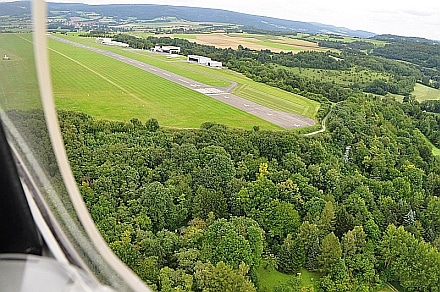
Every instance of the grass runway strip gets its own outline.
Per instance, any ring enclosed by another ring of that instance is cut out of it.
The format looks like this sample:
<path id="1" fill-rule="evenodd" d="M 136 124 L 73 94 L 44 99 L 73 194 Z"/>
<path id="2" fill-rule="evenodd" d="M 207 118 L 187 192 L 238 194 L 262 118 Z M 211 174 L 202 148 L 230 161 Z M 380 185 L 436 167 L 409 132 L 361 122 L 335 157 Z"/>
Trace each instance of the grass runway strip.
<path id="1" fill-rule="evenodd" d="M 119 120 L 128 120 L 135 117 L 145 121 L 150 118 L 157 118 L 161 125 L 173 127 L 197 128 L 204 122 L 209 121 L 222 123 L 232 127 L 252 128 L 252 126 L 257 125 L 264 129 L 281 129 L 279 127 L 256 117 L 212 99 L 202 94 L 171 82 L 134 67 L 95 53 L 50 40 L 50 51 L 52 75 L 57 108 L 81 111 L 99 118 Z M 58 52 L 63 52 L 61 56 Z"/>

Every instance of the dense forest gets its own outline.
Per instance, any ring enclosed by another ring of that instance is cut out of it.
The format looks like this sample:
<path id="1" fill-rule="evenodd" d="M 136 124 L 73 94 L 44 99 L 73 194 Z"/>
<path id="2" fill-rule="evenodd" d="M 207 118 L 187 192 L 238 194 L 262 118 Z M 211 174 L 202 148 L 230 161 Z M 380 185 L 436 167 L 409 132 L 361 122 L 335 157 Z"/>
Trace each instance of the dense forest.
<path id="1" fill-rule="evenodd" d="M 72 112 L 59 112 L 63 136 L 74 175 L 94 220 L 113 251 L 156 291 L 256 291 L 259 286 L 258 268 L 272 266 L 284 273 L 295 274 L 303 267 L 320 274 L 319 289 L 323 291 L 361 291 L 374 290 L 388 282 L 395 282 L 408 291 L 437 291 L 440 283 L 440 159 L 433 156 L 411 113 L 421 109 L 418 103 L 399 103 L 390 98 L 372 96 L 350 97 L 334 106 L 328 121 L 328 132 L 308 137 L 285 131 L 269 131 L 230 129 L 223 125 L 207 122 L 198 129 L 169 129 L 160 127 L 158 121 L 151 119 L 144 123 L 136 119 L 125 122 L 98 120 L 84 114 Z M 291 282 L 275 287 L 275 291 L 296 291 L 298 282 Z"/>

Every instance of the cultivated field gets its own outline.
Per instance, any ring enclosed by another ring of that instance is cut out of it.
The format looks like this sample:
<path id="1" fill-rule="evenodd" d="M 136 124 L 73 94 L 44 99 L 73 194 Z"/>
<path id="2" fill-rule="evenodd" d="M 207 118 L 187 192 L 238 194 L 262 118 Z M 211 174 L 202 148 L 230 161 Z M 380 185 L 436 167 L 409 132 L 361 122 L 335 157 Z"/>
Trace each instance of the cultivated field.
<path id="1" fill-rule="evenodd" d="M 237 49 L 239 45 L 240 45 L 246 48 L 257 50 L 264 50 L 268 49 L 274 52 L 295 52 L 312 50 L 319 51 L 326 51 L 327 49 L 318 47 L 317 43 L 298 39 L 281 36 L 262 35 L 242 33 L 212 33 L 210 34 L 177 34 L 171 35 L 171 37 L 188 39 L 189 40 L 200 44 L 211 45 L 221 48 L 230 48 Z"/>
<path id="2" fill-rule="evenodd" d="M 415 96 L 416 100 L 420 102 L 426 100 L 440 100 L 440 90 L 438 89 L 433 88 L 417 83 L 412 94 Z"/>

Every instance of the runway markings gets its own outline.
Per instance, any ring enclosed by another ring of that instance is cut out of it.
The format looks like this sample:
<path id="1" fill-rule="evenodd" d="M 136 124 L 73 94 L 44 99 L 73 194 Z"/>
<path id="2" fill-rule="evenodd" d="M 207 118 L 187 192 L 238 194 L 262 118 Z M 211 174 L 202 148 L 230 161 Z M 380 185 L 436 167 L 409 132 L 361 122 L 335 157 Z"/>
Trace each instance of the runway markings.
<path id="1" fill-rule="evenodd" d="M 199 88 L 201 89 L 196 89 L 196 91 L 197 91 L 204 94 L 224 94 L 224 92 L 223 91 L 216 88 Z"/>
<path id="2" fill-rule="evenodd" d="M 163 73 L 163 75 L 170 77 L 171 77 L 171 75 L 167 73 Z"/>

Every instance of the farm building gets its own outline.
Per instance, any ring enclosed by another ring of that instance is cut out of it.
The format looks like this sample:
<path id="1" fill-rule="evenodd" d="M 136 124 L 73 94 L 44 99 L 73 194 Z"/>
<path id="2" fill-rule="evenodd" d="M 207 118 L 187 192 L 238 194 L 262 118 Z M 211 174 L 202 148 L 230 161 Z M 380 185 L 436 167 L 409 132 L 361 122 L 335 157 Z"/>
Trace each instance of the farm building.
<path id="1" fill-rule="evenodd" d="M 3 56 L 3 60 L 10 60 L 10 59 L 6 54 Z"/>
<path id="2" fill-rule="evenodd" d="M 180 53 L 180 47 L 174 46 L 162 46 L 156 45 L 155 47 L 151 49 L 152 51 L 156 52 L 160 52 L 172 54 L 176 54 Z"/>
<path id="3" fill-rule="evenodd" d="M 222 63 L 220 62 L 211 60 L 211 58 L 202 56 L 194 55 L 188 55 L 188 57 L 187 61 L 190 62 L 195 62 L 199 64 L 204 65 L 211 67 L 215 67 L 220 68 L 222 67 Z"/>
<path id="4" fill-rule="evenodd" d="M 98 38 L 97 37 L 96 42 L 99 43 L 103 45 L 114 46 L 125 47 L 129 47 L 129 45 L 125 43 L 114 41 L 113 42 L 111 38 Z"/>

